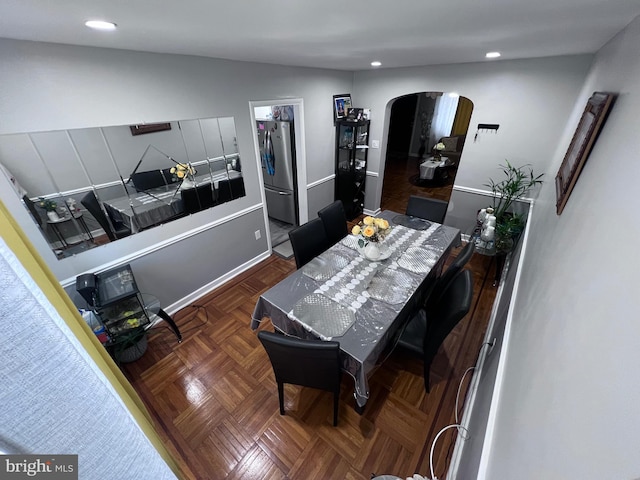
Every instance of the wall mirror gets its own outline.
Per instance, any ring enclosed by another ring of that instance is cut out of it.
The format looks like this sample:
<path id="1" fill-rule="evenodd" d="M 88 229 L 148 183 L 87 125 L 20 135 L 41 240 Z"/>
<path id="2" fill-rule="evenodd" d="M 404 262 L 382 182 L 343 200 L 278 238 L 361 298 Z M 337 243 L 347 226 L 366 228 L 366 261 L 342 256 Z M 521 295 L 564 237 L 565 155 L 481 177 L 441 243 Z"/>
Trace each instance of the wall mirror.
<path id="1" fill-rule="evenodd" d="M 160 124 L 128 125 L 6 135 L 0 136 L 0 164 L 57 258 L 64 258 L 198 212 L 246 195 L 245 191 L 233 117 L 173 121 Z"/>

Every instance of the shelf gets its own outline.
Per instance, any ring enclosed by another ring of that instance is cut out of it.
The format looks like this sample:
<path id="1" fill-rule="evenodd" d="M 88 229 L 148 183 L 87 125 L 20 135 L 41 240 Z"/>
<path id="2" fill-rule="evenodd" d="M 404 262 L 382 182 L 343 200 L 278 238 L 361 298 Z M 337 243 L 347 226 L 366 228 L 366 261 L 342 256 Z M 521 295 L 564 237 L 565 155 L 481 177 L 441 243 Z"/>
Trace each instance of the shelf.
<path id="1" fill-rule="evenodd" d="M 361 121 L 337 121 L 336 126 L 336 135 L 335 139 L 336 145 L 335 171 L 336 175 L 335 182 L 335 199 L 341 200 L 344 206 L 347 219 L 352 220 L 363 212 L 367 162 L 369 146 L 368 142 L 370 122 L 366 120 Z"/>

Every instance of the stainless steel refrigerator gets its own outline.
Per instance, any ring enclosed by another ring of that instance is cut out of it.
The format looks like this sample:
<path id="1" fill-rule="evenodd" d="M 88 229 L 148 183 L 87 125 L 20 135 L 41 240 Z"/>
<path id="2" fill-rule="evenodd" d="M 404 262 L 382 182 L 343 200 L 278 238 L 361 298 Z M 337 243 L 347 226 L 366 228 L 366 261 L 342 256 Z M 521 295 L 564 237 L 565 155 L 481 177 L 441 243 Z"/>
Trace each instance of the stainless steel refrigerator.
<path id="1" fill-rule="evenodd" d="M 257 125 L 258 137 L 267 207 L 269 217 L 298 226 L 298 209 L 295 148 L 293 123 L 288 121 L 258 120 Z"/>

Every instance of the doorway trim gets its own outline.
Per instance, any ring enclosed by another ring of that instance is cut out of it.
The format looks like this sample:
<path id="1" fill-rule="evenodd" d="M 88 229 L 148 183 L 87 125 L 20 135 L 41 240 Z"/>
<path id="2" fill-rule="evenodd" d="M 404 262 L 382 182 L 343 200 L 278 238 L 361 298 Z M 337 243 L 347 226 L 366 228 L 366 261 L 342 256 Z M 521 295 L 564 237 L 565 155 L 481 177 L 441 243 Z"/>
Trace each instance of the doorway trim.
<path id="1" fill-rule="evenodd" d="M 266 206 L 266 198 L 264 190 L 264 179 L 262 174 L 262 170 L 256 125 L 255 111 L 255 107 L 278 105 L 292 105 L 294 110 L 294 124 L 298 201 L 298 213 L 299 223 L 304 225 L 308 220 L 307 174 L 306 169 L 306 151 L 304 133 L 304 107 L 302 98 L 282 98 L 274 100 L 254 101 L 249 101 L 251 128 L 253 139 L 256 163 L 260 187 L 260 192 L 266 232 L 266 236 L 269 253 L 272 253 L 272 248 L 268 214 Z"/>

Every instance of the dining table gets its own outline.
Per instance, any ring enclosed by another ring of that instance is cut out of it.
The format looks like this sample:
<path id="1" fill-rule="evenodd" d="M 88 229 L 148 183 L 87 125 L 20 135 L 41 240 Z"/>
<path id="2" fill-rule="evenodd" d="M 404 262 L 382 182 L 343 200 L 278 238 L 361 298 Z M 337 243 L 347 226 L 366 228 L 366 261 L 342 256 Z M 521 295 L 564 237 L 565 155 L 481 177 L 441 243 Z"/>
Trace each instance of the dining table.
<path id="1" fill-rule="evenodd" d="M 275 330 L 284 334 L 304 339 L 334 340 L 339 342 L 342 369 L 354 379 L 354 396 L 357 409 L 361 412 L 370 396 L 369 376 L 392 350 L 404 326 L 421 307 L 440 273 L 451 250 L 462 243 L 459 229 L 386 210 L 376 215 L 388 221 L 391 227 L 380 247 L 380 256 L 374 260 L 367 258 L 359 236 L 350 234 L 272 287 L 260 295 L 254 309 L 250 325 L 253 330 L 257 330 L 264 318 L 269 318 Z"/>
<path id="2" fill-rule="evenodd" d="M 434 180 L 437 169 L 447 166 L 451 164 L 449 157 L 441 157 L 437 159 L 433 157 L 429 157 L 426 161 L 422 162 L 419 167 L 420 169 L 420 179 L 425 180 Z"/>
<path id="3" fill-rule="evenodd" d="M 134 233 L 168 221 L 185 214 L 185 209 L 180 190 L 180 183 L 173 183 L 104 201 L 104 205 L 112 219 L 123 224 L 131 229 Z M 232 170 L 212 174 L 206 173 L 195 177 L 195 181 L 191 185 L 190 189 L 207 183 L 212 184 L 218 189 L 218 183 L 222 180 L 231 179 L 242 176 L 240 172 Z"/>

